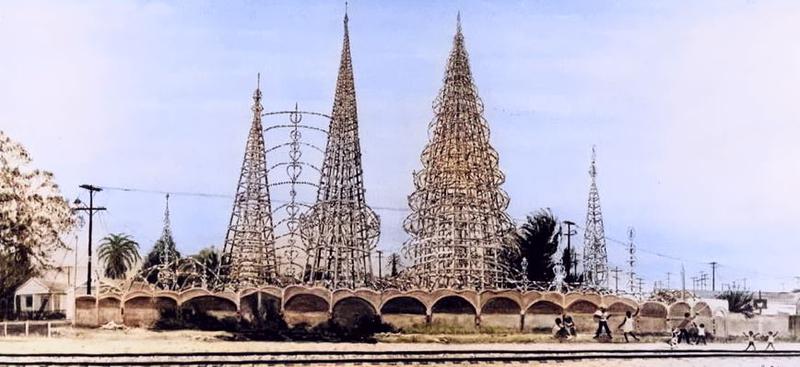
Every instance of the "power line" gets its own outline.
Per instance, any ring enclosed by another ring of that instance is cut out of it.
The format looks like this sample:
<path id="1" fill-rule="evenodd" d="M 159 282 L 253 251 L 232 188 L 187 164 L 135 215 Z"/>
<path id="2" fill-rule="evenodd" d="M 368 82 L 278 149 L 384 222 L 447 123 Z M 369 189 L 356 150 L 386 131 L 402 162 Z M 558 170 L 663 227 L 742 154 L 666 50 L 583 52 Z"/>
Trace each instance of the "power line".
<path id="1" fill-rule="evenodd" d="M 171 191 L 125 187 L 105 186 L 97 186 L 103 190 L 136 193 L 158 194 L 161 195 L 169 194 L 175 196 L 233 199 L 233 195 L 214 193 L 183 191 Z M 641 252 L 662 258 L 680 262 L 690 263 L 702 265 L 708 265 L 708 262 L 698 261 L 674 256 L 651 250 L 637 246 L 637 252 Z M 782 276 L 774 274 L 768 274 L 748 268 L 738 266 L 736 267 L 728 266 L 728 268 L 742 270 L 765 278 L 782 279 L 795 279 L 791 276 Z M 410 208 L 399 207 L 377 206 L 370 206 L 375 210 L 399 212 L 410 212 Z M 628 242 L 604 235 L 605 240 L 625 248 L 629 246 Z M 272 202 L 284 204 L 290 201 L 273 199 Z M 516 222 L 521 222 L 527 220 L 524 218 L 513 218 Z M 586 230 L 581 225 L 573 224 L 577 229 Z M 716 262 L 716 268 L 723 267 L 723 264 Z M 310 205 L 312 203 L 299 203 Z"/>
<path id="2" fill-rule="evenodd" d="M 210 198 L 233 199 L 233 195 L 213 193 L 178 191 L 169 191 L 150 189 L 104 186 L 99 186 L 104 190 L 139 193 L 156 194 L 163 195 L 168 194 L 172 196 L 177 196 L 200 197 Z M 374 209 L 389 211 L 394 211 L 407 212 L 411 210 L 407 208 L 376 206 L 370 206 Z M 283 204 L 290 202 L 287 200 L 271 199 L 272 202 Z M 302 204 L 310 205 L 314 203 L 306 202 L 298 202 Z"/>

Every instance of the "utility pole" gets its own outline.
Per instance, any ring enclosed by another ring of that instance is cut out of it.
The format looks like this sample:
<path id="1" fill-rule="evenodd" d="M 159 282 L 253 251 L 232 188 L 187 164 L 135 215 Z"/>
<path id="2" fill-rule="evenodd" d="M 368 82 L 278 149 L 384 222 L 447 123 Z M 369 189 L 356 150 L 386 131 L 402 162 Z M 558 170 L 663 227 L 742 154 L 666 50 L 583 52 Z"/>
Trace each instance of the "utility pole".
<path id="1" fill-rule="evenodd" d="M 618 289 L 619 273 L 623 272 L 622 271 L 618 266 L 615 266 L 613 270 L 610 271 L 614 274 L 615 284 L 615 294 L 618 294 Z"/>
<path id="2" fill-rule="evenodd" d="M 376 251 L 378 255 L 378 259 L 379 267 L 378 265 L 379 280 L 382 279 L 382 253 L 384 253 L 380 250 L 376 250 Z"/>
<path id="3" fill-rule="evenodd" d="M 93 202 L 93 197 L 96 192 L 102 191 L 102 188 L 86 184 L 78 186 L 81 188 L 89 191 L 89 207 L 77 207 L 72 210 L 77 211 L 87 211 L 89 216 L 88 239 L 88 248 L 87 271 L 87 295 L 92 295 L 92 282 L 91 284 L 92 276 L 92 245 L 93 223 L 93 215 L 98 211 L 105 211 L 106 207 L 94 207 Z M 81 200 L 77 199 L 73 202 L 77 205 L 81 204 Z"/>
<path id="4" fill-rule="evenodd" d="M 566 219 L 563 223 L 567 226 L 567 230 L 566 234 L 567 240 L 567 251 L 570 255 L 570 259 L 574 264 L 575 267 L 577 267 L 577 259 L 575 259 L 575 255 L 571 249 L 571 237 L 577 233 L 577 231 L 572 231 L 572 227 L 575 223 Z M 577 269 L 571 266 L 570 270 L 574 272 L 577 277 Z M 565 275 L 570 276 L 569 272 Z"/>
<path id="5" fill-rule="evenodd" d="M 712 267 L 712 291 L 715 291 L 715 282 L 716 268 L 718 264 L 717 262 L 710 262 L 710 264 Z"/>
<path id="6" fill-rule="evenodd" d="M 668 272 L 666 273 L 667 277 L 667 289 L 670 289 L 671 287 L 670 278 L 671 280 L 671 275 L 672 273 L 670 272 Z"/>
<path id="7" fill-rule="evenodd" d="M 701 271 L 700 274 L 700 276 L 698 280 L 699 282 L 699 286 L 701 290 L 706 290 L 707 275 L 708 274 L 703 271 Z"/>

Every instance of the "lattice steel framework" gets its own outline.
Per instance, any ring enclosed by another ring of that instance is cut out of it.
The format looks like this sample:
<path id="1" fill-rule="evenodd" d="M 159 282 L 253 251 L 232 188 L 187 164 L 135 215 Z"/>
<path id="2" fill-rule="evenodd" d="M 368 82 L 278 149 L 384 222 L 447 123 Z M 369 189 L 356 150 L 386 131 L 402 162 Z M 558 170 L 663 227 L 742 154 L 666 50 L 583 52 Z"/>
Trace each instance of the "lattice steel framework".
<path id="1" fill-rule="evenodd" d="M 250 286 L 256 286 L 274 281 L 276 277 L 276 264 L 273 229 L 264 140 L 261 121 L 263 109 L 261 101 L 260 81 L 253 95 L 253 118 L 248 137 L 229 226 L 225 239 L 221 272 L 227 286 L 238 289 Z"/>
<path id="2" fill-rule="evenodd" d="M 169 194 L 166 194 L 165 201 L 165 209 L 163 223 L 163 230 L 159 241 L 164 244 L 159 253 L 159 266 L 157 266 L 157 287 L 168 289 L 176 288 L 177 282 L 177 269 L 173 265 L 177 258 L 177 252 L 171 230 L 171 226 L 169 206 Z"/>
<path id="3" fill-rule="evenodd" d="M 316 202 L 312 208 L 301 217 L 301 232 L 308 244 L 308 272 L 307 279 L 310 284 L 321 285 L 331 288 L 352 288 L 368 286 L 372 283 L 371 253 L 379 237 L 379 218 L 365 203 L 357 113 L 356 98 L 349 41 L 348 18 L 345 13 L 344 22 L 344 39 L 331 119 Z"/>
<path id="4" fill-rule="evenodd" d="M 414 174 L 415 192 L 409 196 L 409 205 L 412 211 L 403 224 L 411 237 L 404 245 L 404 253 L 411 261 L 411 266 L 405 271 L 411 282 L 426 288 L 446 287 L 455 288 L 502 288 L 507 286 L 511 273 L 501 258 L 505 252 L 517 251 L 509 239 L 514 227 L 506 212 L 509 202 L 508 196 L 500 187 L 506 178 L 499 168 L 498 154 L 490 145 L 488 123 L 483 116 L 483 104 L 478 95 L 471 73 L 459 15 L 457 27 L 445 74 L 444 85 L 434 103 L 435 116 L 428 128 L 432 133 L 430 141 L 421 154 L 423 168 Z"/>
<path id="5" fill-rule="evenodd" d="M 296 104 L 295 109 L 290 111 L 277 111 L 261 114 L 268 119 L 264 130 L 267 140 L 277 143 L 266 149 L 268 161 L 274 162 L 268 169 L 270 191 L 274 195 L 285 194 L 289 199 L 272 208 L 272 218 L 274 222 L 275 246 L 278 273 L 285 283 L 302 283 L 307 257 L 307 245 L 301 235 L 300 227 L 302 213 L 310 209 L 318 190 L 319 175 L 322 169 L 309 161 L 324 156 L 324 150 L 314 143 L 327 136 L 327 130 L 316 125 L 324 123 L 330 125 L 330 116 L 315 112 L 301 111 Z M 278 131 L 288 132 L 288 138 L 278 137 Z M 283 118 L 274 120 L 270 125 L 269 118 Z M 307 157 L 308 153 L 312 153 L 312 158 Z"/>
<path id="6" fill-rule="evenodd" d="M 591 184 L 589 193 L 586 223 L 584 231 L 584 254 L 585 280 L 587 285 L 595 287 L 607 287 L 608 265 L 605 235 L 599 194 L 596 182 L 597 171 L 596 166 L 596 150 L 594 146 L 592 149 L 592 159 L 589 172 L 591 180 Z"/>
<path id="7" fill-rule="evenodd" d="M 171 229 L 169 201 L 169 194 L 167 194 L 165 208 L 162 233 L 156 244 L 155 250 L 159 260 L 157 264 L 140 270 L 137 274 L 121 284 L 115 284 L 105 283 L 108 292 L 121 291 L 126 288 L 128 291 L 148 289 L 154 290 L 156 289 L 177 291 L 192 288 L 200 287 L 210 289 L 217 287 L 222 284 L 217 274 L 219 269 L 211 269 L 193 257 L 181 258 L 176 248 Z"/>

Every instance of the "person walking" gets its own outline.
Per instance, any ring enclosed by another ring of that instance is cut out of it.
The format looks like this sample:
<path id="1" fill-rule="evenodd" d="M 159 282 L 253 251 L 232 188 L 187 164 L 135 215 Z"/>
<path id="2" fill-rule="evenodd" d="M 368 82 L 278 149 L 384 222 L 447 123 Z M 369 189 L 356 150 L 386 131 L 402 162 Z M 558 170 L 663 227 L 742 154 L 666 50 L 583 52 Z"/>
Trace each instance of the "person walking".
<path id="1" fill-rule="evenodd" d="M 594 314 L 594 318 L 598 321 L 598 326 L 594 338 L 595 339 L 599 338 L 604 331 L 608 336 L 608 338 L 612 338 L 612 334 L 608 325 L 608 321 L 609 315 L 607 311 L 604 307 L 600 307 Z"/>
<path id="2" fill-rule="evenodd" d="M 627 311 L 625 317 L 621 323 L 618 328 L 622 330 L 625 341 L 627 344 L 629 341 L 628 336 L 630 336 L 637 341 L 640 339 L 634 334 L 635 328 L 635 317 L 638 316 L 640 310 L 637 308 L 635 312 Z"/>

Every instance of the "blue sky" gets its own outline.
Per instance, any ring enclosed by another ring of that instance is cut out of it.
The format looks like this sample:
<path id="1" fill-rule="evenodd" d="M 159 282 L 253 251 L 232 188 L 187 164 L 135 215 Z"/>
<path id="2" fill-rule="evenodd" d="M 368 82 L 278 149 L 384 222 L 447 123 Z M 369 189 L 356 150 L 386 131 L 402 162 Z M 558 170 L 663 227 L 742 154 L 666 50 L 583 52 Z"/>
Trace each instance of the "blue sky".
<path id="1" fill-rule="evenodd" d="M 640 249 L 684 259 L 688 277 L 711 268 L 705 262 L 719 261 L 718 284 L 748 278 L 748 285 L 771 290 L 795 286 L 796 221 L 800 216 L 795 190 L 800 184 L 799 110 L 800 90 L 800 4 L 788 1 L 650 2 L 629 1 L 385 2 L 351 1 L 349 13 L 368 204 L 378 207 L 405 208 L 432 115 L 431 103 L 439 90 L 459 9 L 475 77 L 507 181 L 504 187 L 511 197 L 510 214 L 516 218 L 543 207 L 551 207 L 559 217 L 583 224 L 588 190 L 588 166 L 593 143 L 598 148 L 599 186 L 608 237 L 625 240 L 627 227 L 635 226 Z M 5 1 L 0 4 L 0 129 L 28 147 L 37 166 L 54 172 L 67 198 L 87 197 L 76 188 L 80 184 L 231 195 L 235 188 L 250 119 L 250 96 L 260 71 L 266 110 L 285 110 L 297 103 L 305 110 L 330 112 L 341 44 L 343 3 L 336 1 L 305 2 Z M 223 241 L 232 199 L 174 196 L 171 201 L 173 229 L 179 248 L 187 253 Z M 163 207 L 162 195 L 105 191 L 97 199 L 110 210 L 99 217 L 98 232 L 130 232 L 147 251 L 160 233 Z M 380 249 L 395 252 L 406 238 L 401 225 L 406 213 L 400 210 L 378 210 L 383 222 Z M 640 269 L 648 284 L 680 271 L 681 262 L 641 252 Z M 624 264 L 624 247 L 608 243 L 612 264 Z"/>

